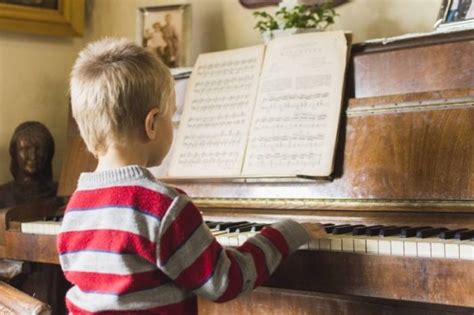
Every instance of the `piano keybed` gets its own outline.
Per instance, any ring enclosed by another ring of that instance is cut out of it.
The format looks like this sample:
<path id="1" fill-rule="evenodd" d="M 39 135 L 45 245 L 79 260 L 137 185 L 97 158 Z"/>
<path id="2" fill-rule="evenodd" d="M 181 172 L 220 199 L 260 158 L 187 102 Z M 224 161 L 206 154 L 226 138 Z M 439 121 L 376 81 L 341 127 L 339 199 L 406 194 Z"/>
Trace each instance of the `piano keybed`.
<path id="1" fill-rule="evenodd" d="M 301 250 L 339 252 L 363 254 L 449 259 L 474 260 L 474 229 L 449 229 L 441 227 L 421 226 L 394 226 L 376 225 L 368 226 L 359 224 L 355 225 L 343 224 L 337 225 L 330 223 L 324 225 L 328 236 L 323 239 L 315 239 L 300 247 Z M 222 222 L 206 221 L 206 223 L 220 244 L 224 246 L 239 246 L 268 224 L 256 223 L 245 221 L 226 221 Z M 60 217 L 51 217 L 43 221 L 26 222 L 21 224 L 21 229 L 23 233 L 55 235 L 60 231 Z"/>

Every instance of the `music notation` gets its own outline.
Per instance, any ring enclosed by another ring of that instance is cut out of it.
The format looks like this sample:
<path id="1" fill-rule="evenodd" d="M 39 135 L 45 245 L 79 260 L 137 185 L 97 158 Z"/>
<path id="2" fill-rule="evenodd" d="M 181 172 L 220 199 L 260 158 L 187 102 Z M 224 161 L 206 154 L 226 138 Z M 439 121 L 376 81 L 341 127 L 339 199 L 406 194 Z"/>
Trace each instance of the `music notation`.
<path id="1" fill-rule="evenodd" d="M 340 108 L 345 64 L 340 62 L 345 59 L 347 49 L 344 36 L 328 38 L 324 45 L 316 41 L 304 41 L 296 37 L 271 42 L 268 46 L 260 80 L 260 85 L 251 126 L 243 173 L 251 175 L 266 174 L 284 175 L 291 174 L 301 174 L 327 176 L 331 173 Z"/>
<path id="2" fill-rule="evenodd" d="M 200 55 L 196 63 L 189 85 L 188 93 L 169 173 L 171 177 L 194 177 L 287 176 L 306 175 L 316 177 L 327 177 L 331 174 L 340 111 L 347 47 L 346 39 L 342 32 L 316 34 L 305 34 L 274 40 L 268 45 Z"/>
<path id="3" fill-rule="evenodd" d="M 263 55 L 263 47 L 252 47 L 239 50 L 238 54 L 229 52 L 205 54 L 200 56 L 197 62 L 191 79 L 187 106 L 181 121 L 182 128 L 177 139 L 177 151 L 171 165 L 170 173 L 176 176 L 203 176 L 211 174 L 226 176 L 236 174 L 240 172 L 254 103 Z"/>

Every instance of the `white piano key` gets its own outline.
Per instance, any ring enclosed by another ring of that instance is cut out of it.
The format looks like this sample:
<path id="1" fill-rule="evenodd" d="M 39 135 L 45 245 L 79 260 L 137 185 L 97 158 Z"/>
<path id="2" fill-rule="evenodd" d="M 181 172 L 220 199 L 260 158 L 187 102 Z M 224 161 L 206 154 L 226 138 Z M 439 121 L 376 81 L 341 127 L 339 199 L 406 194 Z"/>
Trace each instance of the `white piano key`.
<path id="1" fill-rule="evenodd" d="M 308 243 L 305 243 L 301 245 L 298 249 L 299 250 L 308 250 L 309 249 L 308 246 L 309 246 Z"/>
<path id="2" fill-rule="evenodd" d="M 319 241 L 321 240 L 317 239 L 313 239 L 308 242 L 308 249 L 311 250 L 319 250 L 320 248 Z"/>
<path id="3" fill-rule="evenodd" d="M 244 233 L 239 233 L 238 238 L 238 240 L 239 246 L 243 245 L 247 240 L 249 238 L 255 235 L 257 233 L 253 232 L 246 232 Z"/>
<path id="4" fill-rule="evenodd" d="M 450 241 L 445 243 L 445 256 L 446 258 L 455 259 L 459 259 L 459 246 L 458 241 Z"/>
<path id="5" fill-rule="evenodd" d="M 342 238 L 338 237 L 333 237 L 335 238 L 331 238 L 331 251 L 342 251 Z"/>
<path id="6" fill-rule="evenodd" d="M 378 253 L 381 255 L 391 255 L 391 241 L 388 237 L 384 237 L 384 238 L 379 240 L 378 243 Z"/>
<path id="7" fill-rule="evenodd" d="M 239 246 L 239 242 L 238 235 L 237 233 L 233 233 L 233 235 L 229 235 L 228 238 L 228 242 L 229 246 Z"/>
<path id="8" fill-rule="evenodd" d="M 367 253 L 376 254 L 378 254 L 378 240 L 376 239 L 367 239 L 366 242 Z"/>
<path id="9" fill-rule="evenodd" d="M 346 237 L 342 239 L 342 248 L 343 252 L 354 252 L 354 240 L 352 238 L 348 238 Z"/>
<path id="10" fill-rule="evenodd" d="M 416 257 L 417 255 L 417 242 L 413 241 L 404 241 L 404 255 L 407 256 L 412 257 Z"/>
<path id="11" fill-rule="evenodd" d="M 432 242 L 431 245 L 431 252 L 432 258 L 445 258 L 445 246 L 444 241 L 439 241 L 435 242 Z"/>
<path id="12" fill-rule="evenodd" d="M 219 243 L 223 246 L 229 246 L 228 241 L 228 239 L 226 235 L 224 234 L 220 235 L 219 234 L 216 238 Z"/>
<path id="13" fill-rule="evenodd" d="M 320 249 L 320 250 L 325 251 L 330 251 L 331 249 L 331 240 L 329 239 L 320 239 L 319 245 Z"/>
<path id="14" fill-rule="evenodd" d="M 417 256 L 420 257 L 431 257 L 431 244 L 428 242 L 430 241 L 419 241 L 421 242 L 417 242 Z"/>
<path id="15" fill-rule="evenodd" d="M 399 239 L 396 239 L 391 241 L 391 254 L 395 256 L 404 256 L 404 243 L 403 241 Z"/>
<path id="16" fill-rule="evenodd" d="M 470 241 L 462 241 L 460 245 L 460 259 L 473 260 L 474 260 L 474 242 Z"/>
<path id="17" fill-rule="evenodd" d="M 354 252 L 359 253 L 365 253 L 367 252 L 367 248 L 366 239 L 365 239 L 361 237 L 356 237 L 358 238 L 354 238 Z"/>

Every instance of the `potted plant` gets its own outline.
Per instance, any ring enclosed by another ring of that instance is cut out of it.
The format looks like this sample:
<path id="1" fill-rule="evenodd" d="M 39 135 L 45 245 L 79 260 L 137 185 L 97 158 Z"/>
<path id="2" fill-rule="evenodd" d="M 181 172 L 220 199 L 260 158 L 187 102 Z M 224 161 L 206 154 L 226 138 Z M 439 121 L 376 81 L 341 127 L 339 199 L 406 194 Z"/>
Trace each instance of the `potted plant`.
<path id="1" fill-rule="evenodd" d="M 299 33 L 319 31 L 325 30 L 329 25 L 333 24 L 336 14 L 331 1 L 327 1 L 321 4 L 302 4 L 296 3 L 290 4 L 289 1 L 283 1 L 280 5 L 279 9 L 274 16 L 264 11 L 257 11 L 253 13 L 254 17 L 258 18 L 255 28 L 261 32 L 263 39 L 265 43 L 276 37 Z"/>

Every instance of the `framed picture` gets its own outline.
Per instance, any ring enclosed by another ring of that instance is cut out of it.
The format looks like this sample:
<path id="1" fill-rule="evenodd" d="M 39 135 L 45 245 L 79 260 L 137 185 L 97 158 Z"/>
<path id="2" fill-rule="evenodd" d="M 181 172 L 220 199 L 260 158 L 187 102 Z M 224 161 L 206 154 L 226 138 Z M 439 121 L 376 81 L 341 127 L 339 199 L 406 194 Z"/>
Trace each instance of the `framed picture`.
<path id="1" fill-rule="evenodd" d="M 148 49 L 158 56 L 163 62 L 171 68 L 182 67 L 187 66 L 190 58 L 190 4 L 168 6 L 139 8 L 138 12 L 137 27 L 137 36 L 139 44 Z"/>
<path id="2" fill-rule="evenodd" d="M 84 27 L 84 22 L 85 0 L 0 0 L 0 30 L 6 30 L 46 35 L 63 36 L 82 36 Z"/>
<path id="3" fill-rule="evenodd" d="M 454 28 L 467 29 L 474 28 L 474 0 L 442 0 L 442 2 L 438 16 L 438 19 L 435 25 L 435 28 Z"/>

